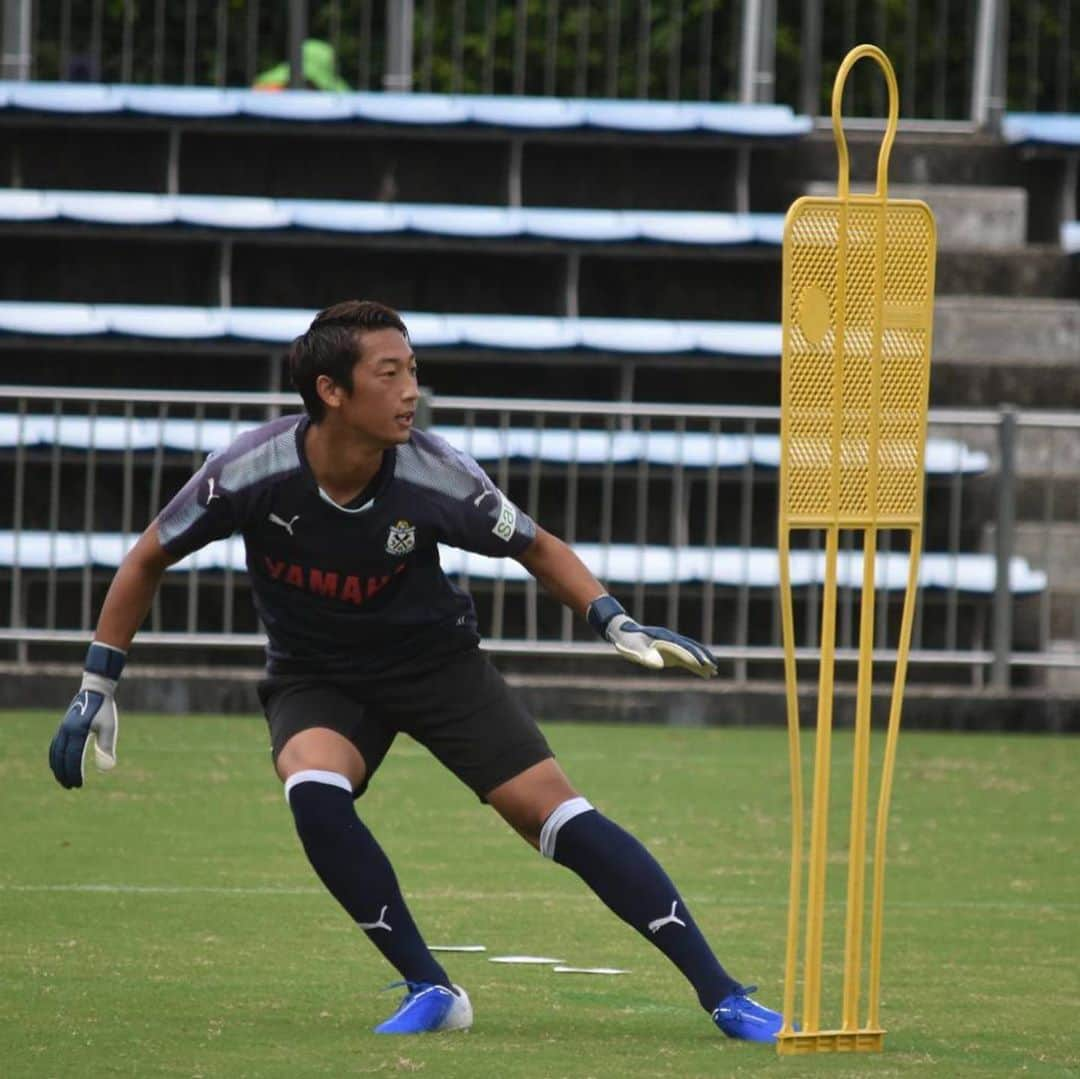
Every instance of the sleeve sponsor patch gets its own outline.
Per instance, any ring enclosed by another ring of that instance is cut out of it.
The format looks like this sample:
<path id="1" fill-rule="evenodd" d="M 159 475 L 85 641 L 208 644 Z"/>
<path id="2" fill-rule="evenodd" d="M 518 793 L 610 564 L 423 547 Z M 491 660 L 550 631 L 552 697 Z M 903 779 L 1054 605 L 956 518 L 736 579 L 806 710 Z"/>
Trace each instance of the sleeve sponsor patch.
<path id="1" fill-rule="evenodd" d="M 508 542 L 514 537 L 517 521 L 517 509 L 506 497 L 502 495 L 499 511 L 492 532 L 502 540 Z"/>

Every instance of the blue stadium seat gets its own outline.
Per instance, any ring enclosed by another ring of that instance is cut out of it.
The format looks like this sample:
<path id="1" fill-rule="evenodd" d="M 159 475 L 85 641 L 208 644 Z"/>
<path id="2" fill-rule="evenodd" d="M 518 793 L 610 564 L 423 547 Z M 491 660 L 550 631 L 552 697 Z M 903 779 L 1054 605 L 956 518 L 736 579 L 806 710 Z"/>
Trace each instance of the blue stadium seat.
<path id="1" fill-rule="evenodd" d="M 781 352 L 781 327 L 775 323 L 713 322 L 683 320 L 574 318 L 402 312 L 415 346 L 425 348 L 464 347 L 529 351 L 572 351 L 587 350 L 639 354 L 698 353 L 777 358 Z M 150 305 L 84 304 L 0 301 L 0 333 L 58 336 L 116 335 L 193 341 L 229 338 L 285 344 L 306 330 L 316 311 L 267 308 L 205 308 Z"/>
<path id="2" fill-rule="evenodd" d="M 658 101 L 618 101 L 541 97 L 372 92 L 331 93 L 304 91 L 259 92 L 254 90 L 172 86 L 148 86 L 0 81 L 0 109 L 85 115 L 130 113 L 172 118 L 215 119 L 241 116 L 269 118 L 293 122 L 364 122 L 395 125 L 490 126 L 523 130 L 565 130 L 585 128 L 631 132 L 668 133 L 704 132 L 758 140 L 804 137 L 811 130 L 813 121 L 782 105 L 740 105 L 724 103 L 674 103 Z"/>
<path id="3" fill-rule="evenodd" d="M 621 584 L 639 582 L 660 585 L 709 581 L 727 587 L 775 588 L 779 582 L 778 552 L 770 549 L 708 548 L 654 546 L 574 544 L 576 552 L 605 580 Z M 80 569 L 90 565 L 114 569 L 136 537 L 119 534 L 48 533 L 48 531 L 0 531 L 0 566 L 12 566 L 17 561 L 22 570 Z M 989 595 L 995 588 L 995 560 L 993 555 L 930 553 L 922 555 L 919 578 L 920 587 Z M 491 580 L 527 581 L 527 571 L 513 559 L 494 559 L 445 547 L 439 549 L 443 566 L 449 575 Z M 172 567 L 174 571 L 245 569 L 243 544 L 236 537 L 212 544 Z M 805 550 L 792 551 L 791 580 L 796 588 L 824 581 L 824 553 Z M 1010 590 L 1015 596 L 1042 592 L 1047 586 L 1046 573 L 1031 568 L 1025 558 L 1013 557 L 1009 564 Z M 877 564 L 879 587 L 899 591 L 906 587 L 907 559 L 904 553 L 881 552 Z M 838 582 L 841 587 L 861 588 L 862 560 L 860 552 L 841 552 L 838 565 Z"/>
<path id="4" fill-rule="evenodd" d="M 753 435 L 698 432 L 542 429 L 436 425 L 428 429 L 482 462 L 537 459 L 554 464 L 572 462 L 588 465 L 636 463 L 643 460 L 658 466 L 680 465 L 692 469 L 740 467 L 752 461 L 755 466 L 772 470 L 779 467 L 779 437 L 773 433 Z M 152 451 L 160 445 L 167 451 L 186 453 L 221 450 L 253 423 L 210 420 L 136 418 L 34 415 L 21 416 L 0 413 L 0 448 L 61 446 L 66 449 L 102 452 Z M 989 467 L 989 456 L 952 439 L 929 438 L 926 450 L 926 470 L 930 475 L 981 474 Z"/>
<path id="5" fill-rule="evenodd" d="M 781 244 L 784 215 L 545 208 L 525 208 L 323 200 L 253 198 L 229 196 L 174 196 L 116 192 L 0 190 L 0 222 L 72 221 L 86 224 L 136 226 L 188 225 L 214 229 L 247 231 L 301 229 L 375 235 L 409 233 L 477 239 L 528 237 L 588 243 L 649 242 L 696 245 Z"/>
<path id="6" fill-rule="evenodd" d="M 1002 134 L 1006 141 L 1015 144 L 1019 143 L 1060 148 L 1080 148 L 1080 115 L 1059 113 L 1006 113 L 1002 121 Z"/>

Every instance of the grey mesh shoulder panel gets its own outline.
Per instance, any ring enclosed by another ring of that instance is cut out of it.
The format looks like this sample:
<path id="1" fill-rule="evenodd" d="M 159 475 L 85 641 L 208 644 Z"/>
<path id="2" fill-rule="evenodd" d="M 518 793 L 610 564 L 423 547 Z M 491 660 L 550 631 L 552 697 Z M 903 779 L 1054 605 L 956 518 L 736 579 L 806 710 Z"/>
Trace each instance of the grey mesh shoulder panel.
<path id="1" fill-rule="evenodd" d="M 296 446 L 295 430 L 300 417 L 289 417 L 293 422 L 269 439 L 258 443 L 251 448 L 225 461 L 220 470 L 220 484 L 226 491 L 236 492 L 284 473 L 301 469 L 301 463 Z M 224 451 L 227 458 L 230 451 Z"/>
<path id="2" fill-rule="evenodd" d="M 302 468 L 296 445 L 296 428 L 303 416 L 289 415 L 259 426 L 241 435 L 229 446 L 209 456 L 202 467 L 158 517 L 159 539 L 165 546 L 178 540 L 202 522 L 208 513 L 207 505 L 199 501 L 199 489 L 204 477 L 219 489 L 214 493 L 224 496 L 240 494 L 255 484 Z M 234 513 L 240 507 L 230 500 Z"/>
<path id="3" fill-rule="evenodd" d="M 414 431 L 409 442 L 396 449 L 395 478 L 429 489 L 442 492 L 458 500 L 465 499 L 487 484 L 470 461 L 442 439 L 429 433 Z"/>
<path id="4" fill-rule="evenodd" d="M 164 545 L 169 543 L 186 532 L 190 528 L 206 513 L 206 508 L 197 502 L 197 498 L 193 497 L 183 503 L 175 513 L 167 515 L 163 515 L 158 518 L 158 527 L 159 541 Z"/>

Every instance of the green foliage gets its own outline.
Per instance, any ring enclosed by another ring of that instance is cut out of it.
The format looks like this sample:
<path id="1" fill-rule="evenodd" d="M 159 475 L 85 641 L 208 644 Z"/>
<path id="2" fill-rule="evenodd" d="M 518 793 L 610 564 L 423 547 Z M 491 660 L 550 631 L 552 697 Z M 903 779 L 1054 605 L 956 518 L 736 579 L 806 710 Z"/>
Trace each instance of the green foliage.
<path id="1" fill-rule="evenodd" d="M 414 68 L 418 88 L 444 92 L 482 92 L 725 100 L 737 97 L 742 0 L 416 0 Z M 117 81 L 122 73 L 125 11 L 133 12 L 131 68 L 133 81 L 241 85 L 288 56 L 288 4 L 260 3 L 256 22 L 246 0 L 198 0 L 160 5 L 165 23 L 156 25 L 156 0 L 110 0 L 104 5 L 100 57 L 92 55 L 91 4 L 75 5 L 64 49 L 60 3 L 39 3 L 34 75 L 49 79 L 71 75 Z M 886 48 L 901 81 L 903 115 L 963 118 L 969 115 L 976 0 L 824 0 L 819 111 L 827 114 L 836 67 L 852 45 L 867 40 Z M 1080 6 L 1044 1 L 1009 5 L 1009 108 L 1051 110 L 1076 109 L 1080 67 Z M 310 32 L 336 47 L 340 73 L 353 88 L 380 88 L 383 70 L 386 6 L 381 0 L 310 0 Z M 800 107 L 803 0 L 777 0 L 775 99 Z M 884 108 L 883 90 L 875 74 L 856 73 L 850 112 L 880 114 Z M 517 55 L 522 15 L 524 19 L 524 56 Z"/>

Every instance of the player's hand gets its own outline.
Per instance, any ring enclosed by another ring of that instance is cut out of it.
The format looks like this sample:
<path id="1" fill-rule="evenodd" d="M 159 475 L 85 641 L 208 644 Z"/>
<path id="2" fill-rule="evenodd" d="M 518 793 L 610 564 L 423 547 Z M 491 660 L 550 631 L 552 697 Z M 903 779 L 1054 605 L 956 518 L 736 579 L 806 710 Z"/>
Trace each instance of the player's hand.
<path id="1" fill-rule="evenodd" d="M 588 608 L 587 617 L 594 629 L 614 646 L 618 652 L 631 661 L 652 669 L 680 666 L 703 678 L 711 678 L 717 674 L 716 660 L 703 645 L 692 639 L 661 627 L 643 626 L 631 619 L 620 604 L 612 596 L 604 595 L 593 601 Z"/>
<path id="2" fill-rule="evenodd" d="M 80 690 L 73 699 L 50 744 L 49 764 L 58 782 L 67 789 L 82 787 L 85 776 L 85 761 L 88 749 L 93 745 L 95 763 L 99 770 L 108 771 L 115 766 L 119 721 L 114 695 L 118 677 L 124 663 L 124 652 L 95 643 L 90 648 Z"/>
<path id="3" fill-rule="evenodd" d="M 86 752 L 93 743 L 96 767 L 106 772 L 116 765 L 116 745 L 118 733 L 118 715 L 113 695 L 116 682 L 88 673 L 84 677 L 80 691 L 72 701 L 50 745 L 49 756 L 50 766 L 59 783 L 66 788 L 77 788 L 83 786 Z"/>

